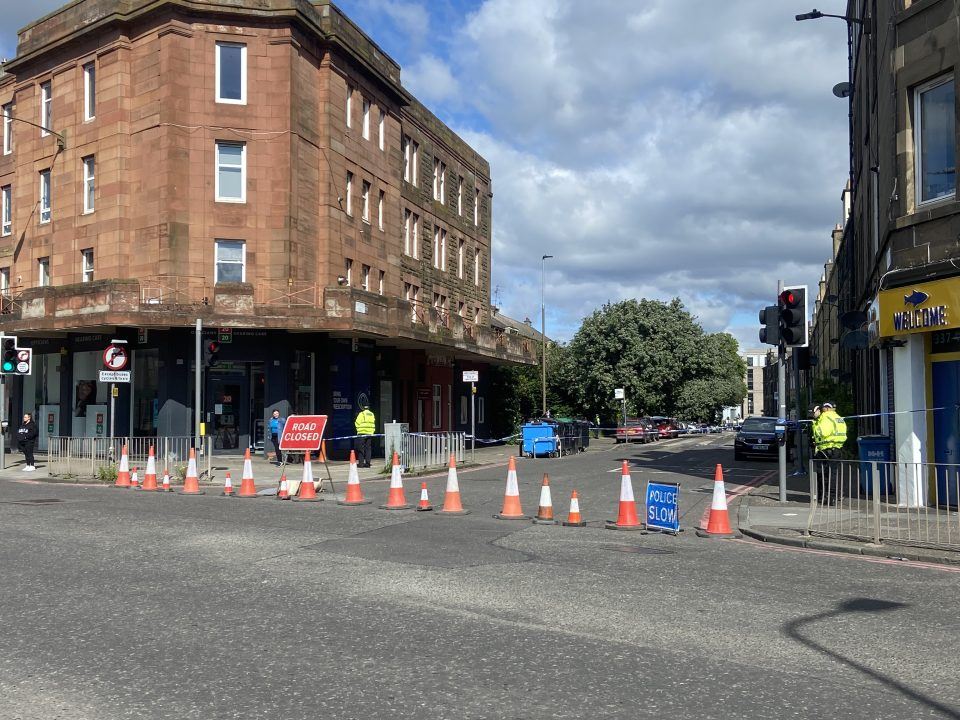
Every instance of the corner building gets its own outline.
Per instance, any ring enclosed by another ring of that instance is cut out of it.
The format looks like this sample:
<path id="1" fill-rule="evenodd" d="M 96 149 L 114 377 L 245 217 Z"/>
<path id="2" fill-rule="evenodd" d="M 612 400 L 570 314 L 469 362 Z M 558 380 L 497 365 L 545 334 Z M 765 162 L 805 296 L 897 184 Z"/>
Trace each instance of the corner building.
<path id="1" fill-rule="evenodd" d="M 219 363 L 204 373 L 202 415 L 219 451 L 237 450 L 259 442 L 271 411 L 330 414 L 330 435 L 350 435 L 358 404 L 369 401 L 379 420 L 409 422 L 413 431 L 468 429 L 469 387 L 459 382 L 461 369 L 480 369 L 479 404 L 483 408 L 484 370 L 492 363 L 534 362 L 531 343 L 490 327 L 491 187 L 489 164 L 403 89 L 398 65 L 331 3 L 295 0 L 77 0 L 19 31 L 17 55 L 0 73 L 4 144 L 0 162 L 0 290 L 3 300 L 0 328 L 34 349 L 33 375 L 9 385 L 7 416 L 38 411 L 42 449 L 47 435 L 89 436 L 105 433 L 109 388 L 98 381 L 102 352 L 112 338 L 126 339 L 132 352 L 132 384 L 121 387 L 116 414 L 117 435 L 191 435 L 194 421 L 195 322 L 202 320 L 204 344 L 220 341 Z"/>

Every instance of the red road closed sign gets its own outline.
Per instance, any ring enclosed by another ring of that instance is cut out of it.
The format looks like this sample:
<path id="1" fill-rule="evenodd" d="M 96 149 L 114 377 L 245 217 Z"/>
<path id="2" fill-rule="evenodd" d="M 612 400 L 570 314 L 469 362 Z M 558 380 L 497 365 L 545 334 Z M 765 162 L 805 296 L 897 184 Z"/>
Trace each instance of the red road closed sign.
<path id="1" fill-rule="evenodd" d="M 316 451 L 320 449 L 326 424 L 328 419 L 326 415 L 317 415 L 299 416 L 295 415 L 287 418 L 280 439 L 280 449 L 292 451 Z"/>

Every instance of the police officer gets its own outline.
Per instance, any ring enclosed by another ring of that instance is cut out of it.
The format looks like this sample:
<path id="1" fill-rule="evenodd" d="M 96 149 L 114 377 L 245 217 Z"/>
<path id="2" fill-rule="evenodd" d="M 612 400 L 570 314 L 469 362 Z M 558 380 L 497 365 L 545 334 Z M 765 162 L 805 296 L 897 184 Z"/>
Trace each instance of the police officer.
<path id="1" fill-rule="evenodd" d="M 847 430 L 845 420 L 837 414 L 832 403 L 826 402 L 813 408 L 813 416 L 812 437 L 815 451 L 814 458 L 830 461 L 840 459 L 841 449 L 847 440 Z M 831 483 L 831 476 L 837 475 L 837 464 L 829 462 L 822 464 L 822 470 L 818 475 L 818 497 L 821 502 L 834 505 L 839 495 L 839 476 Z"/>
<path id="2" fill-rule="evenodd" d="M 357 438 L 356 447 L 358 455 L 358 467 L 371 467 L 371 454 L 372 436 L 375 432 L 376 421 L 374 413 L 370 410 L 368 404 L 364 403 L 361 410 L 356 417 L 355 422 L 356 435 L 361 436 Z"/>

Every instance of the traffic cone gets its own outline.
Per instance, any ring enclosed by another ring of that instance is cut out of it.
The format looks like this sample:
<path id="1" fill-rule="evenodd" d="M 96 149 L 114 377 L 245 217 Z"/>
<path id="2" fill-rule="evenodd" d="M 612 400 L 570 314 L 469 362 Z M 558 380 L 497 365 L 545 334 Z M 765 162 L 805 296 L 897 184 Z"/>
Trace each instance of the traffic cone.
<path id="1" fill-rule="evenodd" d="M 249 446 L 245 451 L 240 490 L 236 497 L 243 498 L 254 498 L 258 497 L 253 476 L 251 456 Z"/>
<path id="2" fill-rule="evenodd" d="M 170 480 L 169 473 L 167 468 L 165 468 L 162 483 L 162 490 L 165 492 L 172 492 L 172 489 L 170 485 Z"/>
<path id="3" fill-rule="evenodd" d="M 643 530 L 643 526 L 638 521 L 632 483 L 627 461 L 623 461 L 622 470 L 621 487 L 618 518 L 616 522 L 608 521 L 605 526 L 607 529 L 620 530 Z"/>
<path id="4" fill-rule="evenodd" d="M 337 504 L 351 506 L 370 504 L 372 501 L 365 499 L 360 484 L 355 451 L 351 449 L 349 467 L 348 480 L 344 499 L 337 501 Z"/>
<path id="5" fill-rule="evenodd" d="M 157 482 L 155 454 L 154 453 L 154 448 L 151 444 L 149 451 L 144 480 L 140 490 L 147 491 L 158 491 L 159 489 Z"/>
<path id="6" fill-rule="evenodd" d="M 723 538 L 735 538 L 739 536 L 731 530 L 726 500 L 726 495 L 722 467 L 718 463 L 716 467 L 712 502 L 706 529 L 698 528 L 695 533 L 700 537 Z"/>
<path id="7" fill-rule="evenodd" d="M 127 488 L 131 487 L 128 452 L 126 443 L 122 447 L 120 462 L 114 487 Z"/>
<path id="8" fill-rule="evenodd" d="M 463 509 L 461 502 L 456 466 L 455 455 L 451 454 L 448 471 L 448 475 L 444 498 L 443 506 L 439 513 L 443 514 L 458 515 L 468 515 L 470 511 Z"/>
<path id="9" fill-rule="evenodd" d="M 419 503 L 416 509 L 418 512 L 431 511 L 435 508 L 429 502 L 427 485 L 424 480 L 421 484 L 421 494 Z"/>
<path id="10" fill-rule="evenodd" d="M 225 475 L 225 479 L 222 494 L 224 496 L 230 497 L 234 496 L 232 481 L 229 470 Z"/>
<path id="11" fill-rule="evenodd" d="M 549 482 L 549 476 L 545 472 L 542 482 L 540 498 L 537 514 L 532 521 L 536 524 L 556 525 L 557 521 L 554 518 L 552 500 Z"/>
<path id="12" fill-rule="evenodd" d="M 199 481 L 197 467 L 195 448 L 190 448 L 188 464 L 183 486 L 179 493 L 183 495 L 202 495 L 206 493 L 199 488 Z"/>
<path id="13" fill-rule="evenodd" d="M 571 495 L 568 519 L 562 523 L 563 526 L 578 527 L 586 526 L 586 522 L 582 520 L 580 511 L 578 495 L 576 490 L 574 490 Z"/>
<path id="14" fill-rule="evenodd" d="M 410 509 L 412 506 L 407 503 L 402 482 L 402 475 L 400 466 L 398 453 L 394 451 L 392 463 L 391 480 L 387 503 L 380 506 L 381 509 L 394 510 L 401 510 Z"/>
<path id="15" fill-rule="evenodd" d="M 308 454 L 304 454 L 303 474 L 296 497 L 291 498 L 295 502 L 318 502 L 321 500 L 317 495 L 314 485 L 311 462 Z"/>
<path id="16" fill-rule="evenodd" d="M 515 459 L 512 455 L 509 460 L 505 493 L 504 500 L 501 512 L 492 516 L 497 519 L 516 520 L 529 519 L 529 516 L 524 515 L 521 507 L 516 470 Z"/>
<path id="17" fill-rule="evenodd" d="M 277 499 L 282 500 L 290 500 L 288 485 L 285 473 L 281 476 L 279 491 L 278 489 Z"/>
<path id="18" fill-rule="evenodd" d="M 131 489 L 139 489 L 139 483 L 138 468 L 134 467 L 131 475 L 130 484 Z"/>

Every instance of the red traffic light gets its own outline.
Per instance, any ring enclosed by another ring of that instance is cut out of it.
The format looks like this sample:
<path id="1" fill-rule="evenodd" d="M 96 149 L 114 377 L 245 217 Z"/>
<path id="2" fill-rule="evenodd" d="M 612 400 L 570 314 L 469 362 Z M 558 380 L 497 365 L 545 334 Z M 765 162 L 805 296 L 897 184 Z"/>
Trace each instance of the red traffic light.
<path id="1" fill-rule="evenodd" d="M 213 353 L 217 353 L 220 349 L 220 343 L 216 341 L 212 341 L 208 343 L 207 348 L 208 352 Z"/>
<path id="2" fill-rule="evenodd" d="M 790 290 L 785 290 L 779 294 L 779 302 L 782 307 L 793 308 L 799 304 L 799 300 L 796 294 Z"/>

